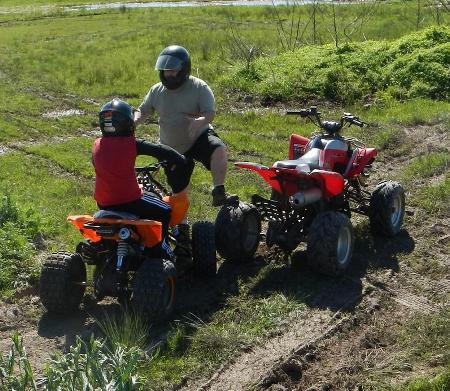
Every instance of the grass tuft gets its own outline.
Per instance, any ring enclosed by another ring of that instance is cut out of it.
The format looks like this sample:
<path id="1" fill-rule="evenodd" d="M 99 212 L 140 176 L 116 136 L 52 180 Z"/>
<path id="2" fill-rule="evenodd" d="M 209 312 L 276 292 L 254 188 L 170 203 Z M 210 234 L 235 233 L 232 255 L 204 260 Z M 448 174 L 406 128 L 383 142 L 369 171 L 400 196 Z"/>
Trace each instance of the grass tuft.
<path id="1" fill-rule="evenodd" d="M 105 313 L 101 319 L 97 319 L 97 323 L 103 333 L 110 348 L 113 348 L 117 345 L 130 349 L 134 348 L 143 349 L 146 343 L 150 328 L 144 317 L 140 314 L 132 310 L 126 309 L 122 312 L 114 316 Z"/>

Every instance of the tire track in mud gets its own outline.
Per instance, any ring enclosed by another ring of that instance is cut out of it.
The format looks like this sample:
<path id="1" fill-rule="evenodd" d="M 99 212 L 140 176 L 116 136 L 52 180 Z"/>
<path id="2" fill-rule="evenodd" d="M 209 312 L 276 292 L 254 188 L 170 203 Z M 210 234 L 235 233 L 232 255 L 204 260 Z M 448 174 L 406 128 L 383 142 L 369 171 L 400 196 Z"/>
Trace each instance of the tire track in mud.
<path id="1" fill-rule="evenodd" d="M 361 282 L 353 281 L 343 278 L 332 283 L 326 290 L 315 297 L 312 303 L 316 304 L 317 308 L 310 308 L 305 311 L 292 314 L 288 322 L 291 328 L 272 338 L 260 346 L 256 347 L 224 365 L 208 379 L 198 380 L 179 388 L 184 391 L 190 390 L 213 391 L 234 390 L 232 391 L 244 390 L 259 383 L 263 382 L 268 373 L 271 373 L 272 369 L 285 361 L 288 357 L 309 351 L 320 341 L 329 337 L 337 332 L 346 324 L 352 322 L 353 316 L 344 314 L 347 309 L 357 308 L 362 305 L 369 307 L 373 305 L 372 300 L 356 305 L 367 295 L 361 291 Z M 287 365 L 294 378 L 296 372 L 302 370 L 290 361 Z M 320 303 L 329 303 L 333 309 L 322 308 Z M 347 292 L 341 298 L 335 298 L 336 292 Z"/>
<path id="2" fill-rule="evenodd" d="M 401 307 L 414 314 L 437 312 L 445 308 L 446 302 L 439 306 L 431 304 L 425 297 L 414 294 L 394 281 L 388 282 L 368 274 L 363 283 L 363 293 L 347 297 L 347 302 L 336 312 L 326 309 L 313 309 L 291 316 L 289 329 L 250 351 L 243 354 L 224 365 L 207 380 L 198 380 L 179 388 L 184 391 L 193 390 L 203 391 L 242 390 L 259 390 L 272 389 L 272 385 L 297 383 L 308 366 L 308 362 L 313 360 L 321 345 L 326 345 L 328 340 L 338 334 L 345 329 L 358 329 L 358 325 L 362 323 L 370 324 L 371 317 L 379 311 L 382 302 L 389 302 Z M 356 287 L 358 282 L 349 278 L 347 282 L 351 280 Z M 334 289 L 330 289 L 327 295 L 331 295 Z M 288 388 L 273 388 L 281 390 L 292 389 Z M 350 312 L 345 311 L 350 308 Z"/>

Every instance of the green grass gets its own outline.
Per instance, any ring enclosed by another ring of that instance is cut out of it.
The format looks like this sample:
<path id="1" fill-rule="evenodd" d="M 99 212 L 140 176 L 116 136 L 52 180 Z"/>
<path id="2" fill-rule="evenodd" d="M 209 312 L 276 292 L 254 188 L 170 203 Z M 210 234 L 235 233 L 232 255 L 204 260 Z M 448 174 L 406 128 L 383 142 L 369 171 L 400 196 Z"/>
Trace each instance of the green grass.
<path id="1" fill-rule="evenodd" d="M 40 238 L 41 232 L 41 224 L 40 217 L 31 209 L 20 208 L 8 194 L 2 194 L 0 200 L 0 293 L 6 295 L 29 284 L 35 284 L 39 274 L 39 271 L 33 259 L 36 254 L 36 248 L 32 243 Z"/>
<path id="2" fill-rule="evenodd" d="M 402 387 L 398 387 L 398 391 L 445 391 L 450 389 L 450 368 L 447 368 L 444 373 L 434 377 L 428 378 L 419 378 L 412 381 L 408 384 Z"/>
<path id="3" fill-rule="evenodd" d="M 450 386 L 450 313 L 448 309 L 436 314 L 425 315 L 419 316 L 400 332 L 399 337 L 399 345 L 407 352 L 405 358 L 414 364 L 419 362 L 429 362 L 438 358 L 440 364 L 436 365 L 441 368 L 438 376 L 430 375 L 426 377 L 414 378 L 403 386 L 395 388 L 395 390 L 402 391 L 441 391 L 448 390 Z"/>
<path id="4" fill-rule="evenodd" d="M 419 157 L 411 161 L 408 165 L 404 171 L 404 175 L 407 180 L 417 179 L 439 175 L 449 170 L 450 157 L 448 153 L 430 153 Z"/>
<path id="5" fill-rule="evenodd" d="M 448 207 L 450 199 L 450 178 L 445 178 L 444 180 L 425 188 L 420 189 L 415 195 L 412 200 L 413 203 L 421 208 L 428 213 L 436 216 L 441 214 L 444 215 L 448 212 Z"/>
<path id="6" fill-rule="evenodd" d="M 450 361 L 450 311 L 445 307 L 438 312 L 425 314 L 415 314 L 412 318 L 389 327 L 381 327 L 376 329 L 374 337 L 383 348 L 384 354 L 378 350 L 372 366 L 366 368 L 366 377 L 362 384 L 363 389 L 382 391 L 441 391 L 448 390 L 450 375 L 449 369 Z"/>
<path id="7" fill-rule="evenodd" d="M 11 195 L 12 199 L 25 210 L 32 210 L 34 214 L 38 215 L 41 221 L 41 228 L 49 242 L 49 250 L 55 246 L 62 249 L 79 239 L 78 233 L 65 221 L 68 214 L 85 214 L 96 209 L 92 196 L 93 182 L 70 175 L 49 161 L 18 152 L 3 156 L 0 160 L 0 186 Z"/>
<path id="8" fill-rule="evenodd" d="M 94 178 L 94 172 L 91 160 L 91 151 L 94 139 L 86 137 L 69 139 L 67 142 L 59 143 L 48 143 L 40 145 L 34 145 L 23 148 L 27 152 L 42 157 L 55 163 L 68 172 L 88 178 Z"/>

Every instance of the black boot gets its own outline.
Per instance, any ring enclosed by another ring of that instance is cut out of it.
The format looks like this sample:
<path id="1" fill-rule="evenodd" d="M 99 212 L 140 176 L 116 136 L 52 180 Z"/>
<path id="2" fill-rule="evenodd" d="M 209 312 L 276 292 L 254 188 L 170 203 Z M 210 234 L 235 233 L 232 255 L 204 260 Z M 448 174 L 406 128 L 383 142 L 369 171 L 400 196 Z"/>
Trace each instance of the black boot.
<path id="1" fill-rule="evenodd" d="M 192 251 L 191 241 L 190 234 L 190 226 L 187 224 L 179 224 L 174 231 L 174 236 L 176 240 L 176 244 L 174 252 L 176 258 L 176 262 L 177 270 L 182 273 L 189 269 L 193 266 Z"/>
<path id="2" fill-rule="evenodd" d="M 239 197 L 235 194 L 230 194 L 225 192 L 225 189 L 224 185 L 218 185 L 220 186 L 215 186 L 213 190 L 212 191 L 212 195 L 213 199 L 212 202 L 212 206 L 221 206 L 227 204 L 227 205 L 231 205 L 239 202 Z"/>

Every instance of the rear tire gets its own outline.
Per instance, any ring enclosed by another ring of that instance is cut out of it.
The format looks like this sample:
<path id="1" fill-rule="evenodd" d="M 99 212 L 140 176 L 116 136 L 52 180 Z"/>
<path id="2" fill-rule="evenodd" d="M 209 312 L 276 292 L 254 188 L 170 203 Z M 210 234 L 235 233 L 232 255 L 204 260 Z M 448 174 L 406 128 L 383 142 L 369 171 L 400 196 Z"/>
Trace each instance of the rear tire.
<path id="1" fill-rule="evenodd" d="M 401 229 L 405 212 L 405 196 L 403 188 L 398 182 L 392 181 L 385 181 L 378 184 L 371 196 L 369 207 L 369 218 L 372 231 L 387 236 L 395 236 Z"/>
<path id="2" fill-rule="evenodd" d="M 63 252 L 59 252 L 50 255 L 44 262 L 42 266 L 40 280 L 40 297 L 42 303 L 49 313 L 63 314 L 71 312 L 78 308 L 83 298 L 86 287 L 80 283 L 86 283 L 86 267 L 80 255 Z"/>
<path id="3" fill-rule="evenodd" d="M 261 222 L 261 217 L 257 209 L 254 205 L 240 201 L 238 206 L 223 206 L 217 216 L 215 223 L 215 234 L 217 250 L 220 255 L 225 259 L 231 261 L 244 261 L 252 258 L 256 251 L 260 242 Z"/>
<path id="4" fill-rule="evenodd" d="M 174 264 L 168 260 L 158 259 L 145 259 L 137 271 L 133 283 L 133 291 L 131 301 L 135 308 L 155 324 L 161 321 L 170 315 L 173 309 L 176 295 L 176 272 Z"/>
<path id="5" fill-rule="evenodd" d="M 208 221 L 200 221 L 192 224 L 192 248 L 194 265 L 198 274 L 207 277 L 211 277 L 216 275 L 217 267 L 216 249 L 215 240 L 215 229 L 214 224 Z"/>
<path id="6" fill-rule="evenodd" d="M 308 264 L 315 270 L 321 273 L 332 276 L 337 276 L 343 273 L 348 267 L 351 261 L 353 252 L 354 240 L 352 225 L 348 217 L 339 212 L 329 211 L 330 212 L 319 213 L 313 221 L 309 229 L 309 233 L 307 239 L 307 254 Z"/>

